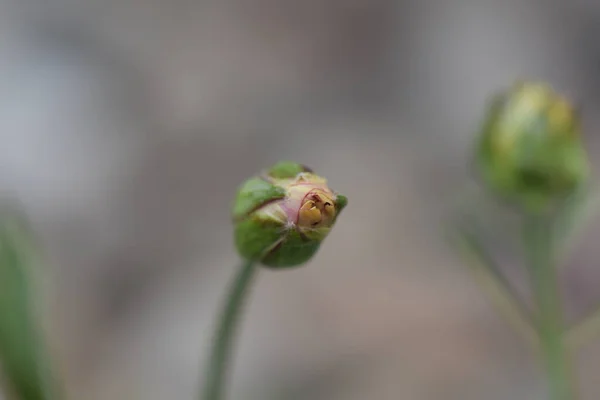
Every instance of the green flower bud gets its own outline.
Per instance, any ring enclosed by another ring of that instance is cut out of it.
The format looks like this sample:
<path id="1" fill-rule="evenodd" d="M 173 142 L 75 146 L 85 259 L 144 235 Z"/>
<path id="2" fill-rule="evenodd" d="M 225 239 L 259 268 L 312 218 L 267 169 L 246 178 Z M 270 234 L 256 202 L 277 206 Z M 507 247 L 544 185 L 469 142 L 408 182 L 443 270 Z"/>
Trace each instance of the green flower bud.
<path id="1" fill-rule="evenodd" d="M 329 233 L 339 214 L 347 203 L 346 197 L 332 191 L 328 186 L 326 180 L 300 164 L 289 162 L 280 162 L 272 167 L 262 175 L 248 179 L 239 189 L 233 207 L 233 214 L 235 226 L 235 245 L 242 258 L 260 261 L 263 265 L 273 268 L 298 266 L 308 261 L 318 250 L 321 243 Z"/>
<path id="2" fill-rule="evenodd" d="M 479 169 L 486 184 L 495 192 L 501 196 L 517 203 L 529 212 L 542 212 L 571 194 L 583 183 L 587 181 L 589 174 L 589 164 L 581 138 L 581 130 L 579 118 L 573 107 L 561 96 L 546 85 L 538 83 L 519 83 L 509 90 L 496 96 L 488 110 L 479 141 L 477 157 Z"/>

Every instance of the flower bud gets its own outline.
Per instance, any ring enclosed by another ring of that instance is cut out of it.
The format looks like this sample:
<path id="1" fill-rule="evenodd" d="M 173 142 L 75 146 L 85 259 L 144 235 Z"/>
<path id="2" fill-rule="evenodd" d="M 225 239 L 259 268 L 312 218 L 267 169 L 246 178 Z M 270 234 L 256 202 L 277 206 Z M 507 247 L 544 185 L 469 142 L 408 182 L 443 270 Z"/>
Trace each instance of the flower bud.
<path id="1" fill-rule="evenodd" d="M 280 162 L 272 167 L 262 175 L 248 179 L 240 188 L 236 197 L 233 209 L 235 228 L 235 245 L 242 258 L 260 261 L 264 265 L 271 268 L 296 266 L 305 263 L 317 252 L 321 243 L 329 233 L 339 214 L 347 203 L 346 197 L 333 192 L 328 186 L 326 180 L 300 164 L 289 162 Z"/>
<path id="2" fill-rule="evenodd" d="M 488 110 L 481 132 L 478 149 L 478 166 L 485 182 L 491 189 L 502 197 L 518 203 L 528 211 L 540 212 L 573 193 L 581 184 L 586 182 L 589 172 L 587 156 L 582 143 L 579 117 L 569 102 L 546 85 L 538 83 L 519 83 L 509 90 L 496 96 Z"/>

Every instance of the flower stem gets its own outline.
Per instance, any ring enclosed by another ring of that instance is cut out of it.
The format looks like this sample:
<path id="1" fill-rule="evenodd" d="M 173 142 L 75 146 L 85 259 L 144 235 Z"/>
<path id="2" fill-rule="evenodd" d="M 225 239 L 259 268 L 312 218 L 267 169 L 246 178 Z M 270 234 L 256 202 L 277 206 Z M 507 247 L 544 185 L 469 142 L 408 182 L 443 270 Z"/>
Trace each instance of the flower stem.
<path id="1" fill-rule="evenodd" d="M 202 393 L 201 400 L 220 400 L 224 399 L 225 386 L 226 382 L 227 368 L 233 348 L 234 337 L 243 306 L 257 268 L 257 263 L 254 261 L 247 261 L 241 265 L 231 285 L 223 308 L 220 314 L 207 369 L 205 385 Z"/>
<path id="2" fill-rule="evenodd" d="M 532 287 L 537 308 L 537 321 L 540 338 L 540 347 L 547 375 L 551 400 L 575 400 L 575 387 L 571 373 L 570 359 L 564 338 L 564 328 L 562 304 L 559 288 L 558 275 L 554 258 L 554 237 L 552 233 L 550 220 L 542 216 L 531 216 L 526 218 L 524 228 L 524 241 Z"/>
<path id="3" fill-rule="evenodd" d="M 499 268 L 491 256 L 487 254 L 475 235 L 457 227 L 454 231 L 449 232 L 449 238 L 454 246 L 464 255 L 466 265 L 473 276 L 483 289 L 493 304 L 505 318 L 507 322 L 533 346 L 537 347 L 539 343 L 538 334 L 534 325 L 533 317 L 518 299 L 517 295 L 508 282 L 500 272 Z"/>

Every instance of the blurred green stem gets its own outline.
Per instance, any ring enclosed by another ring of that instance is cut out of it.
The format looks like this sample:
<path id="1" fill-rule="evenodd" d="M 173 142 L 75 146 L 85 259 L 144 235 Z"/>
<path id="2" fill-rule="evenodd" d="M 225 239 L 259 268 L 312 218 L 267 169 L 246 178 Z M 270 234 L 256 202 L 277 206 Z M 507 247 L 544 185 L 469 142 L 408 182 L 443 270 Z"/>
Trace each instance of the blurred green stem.
<path id="1" fill-rule="evenodd" d="M 530 314 L 527 309 L 520 301 L 517 295 L 495 261 L 488 253 L 480 241 L 481 234 L 473 223 L 473 211 L 486 201 L 481 201 L 483 193 L 478 184 L 467 184 L 452 203 L 452 209 L 461 211 L 459 217 L 453 220 L 446 231 L 450 243 L 460 252 L 464 259 L 469 271 L 488 297 L 490 302 L 495 306 L 509 324 L 533 346 L 538 346 L 538 336 Z"/>
<path id="2" fill-rule="evenodd" d="M 537 309 L 537 321 L 540 338 L 540 348 L 547 375 L 551 400 L 575 400 L 575 389 L 568 351 L 564 338 L 564 327 L 562 306 L 557 269 L 554 258 L 554 238 L 550 220 L 543 216 L 527 216 L 524 222 L 524 242 L 531 282 Z"/>
<path id="3" fill-rule="evenodd" d="M 484 290 L 493 304 L 504 317 L 506 321 L 530 343 L 534 346 L 538 346 L 539 342 L 538 336 L 530 314 L 522 304 L 518 301 L 518 297 L 500 272 L 494 261 L 480 244 L 475 235 L 470 234 L 465 230 L 455 229 L 449 232 L 449 238 L 457 249 L 463 254 L 467 266 L 473 277 Z"/>
<path id="4" fill-rule="evenodd" d="M 240 268 L 235 277 L 229 290 L 224 307 L 220 314 L 207 369 L 205 385 L 202 393 L 201 400 L 223 400 L 226 382 L 227 368 L 233 348 L 236 330 L 243 306 L 248 292 L 257 269 L 257 263 L 253 261 L 246 261 Z"/>
<path id="5" fill-rule="evenodd" d="M 41 271 L 32 231 L 22 214 L 17 209 L 1 204 L 0 217 L 0 360 L 7 399 L 22 400 L 54 400 L 62 397 L 62 389 L 55 376 L 39 318 L 40 314 L 38 293 L 39 289 L 38 283 Z"/>

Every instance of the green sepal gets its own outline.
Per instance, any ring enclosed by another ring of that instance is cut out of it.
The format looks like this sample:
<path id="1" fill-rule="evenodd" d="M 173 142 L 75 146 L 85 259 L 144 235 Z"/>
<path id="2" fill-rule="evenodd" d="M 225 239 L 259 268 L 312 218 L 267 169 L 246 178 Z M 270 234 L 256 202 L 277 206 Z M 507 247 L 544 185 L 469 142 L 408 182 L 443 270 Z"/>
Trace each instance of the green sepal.
<path id="1" fill-rule="evenodd" d="M 319 248 L 321 243 L 320 241 L 305 239 L 307 238 L 301 236 L 299 232 L 291 229 L 287 234 L 284 240 L 264 257 L 261 262 L 265 266 L 272 269 L 289 268 L 298 266 L 303 264 L 310 260 L 315 255 Z"/>
<path id="2" fill-rule="evenodd" d="M 248 214 L 257 209 L 264 204 L 285 197 L 286 193 L 285 189 L 274 185 L 258 177 L 254 177 L 246 181 L 240 188 L 235 199 L 233 207 L 233 215 L 234 219 L 238 219 L 246 217 Z"/>
<path id="3" fill-rule="evenodd" d="M 322 241 L 327 237 L 331 230 L 331 227 L 320 227 L 318 228 L 314 228 L 302 230 L 302 235 L 309 240 L 314 241 L 320 242 Z"/>
<path id="4" fill-rule="evenodd" d="M 336 213 L 334 224 L 341 212 L 347 205 L 348 204 L 348 200 L 346 196 L 337 193 L 335 201 Z"/>
<path id="5" fill-rule="evenodd" d="M 308 168 L 298 163 L 289 161 L 283 161 L 276 164 L 270 168 L 268 172 L 268 176 L 274 179 L 290 179 L 296 177 L 300 173 L 307 172 L 311 172 Z"/>
<path id="6" fill-rule="evenodd" d="M 251 215 L 246 219 L 239 222 L 235 225 L 234 239 L 236 247 L 241 257 L 248 260 L 260 260 L 265 254 L 269 250 L 281 240 L 283 234 L 282 231 L 284 228 L 281 224 L 271 220 L 265 220 L 256 215 Z"/>

